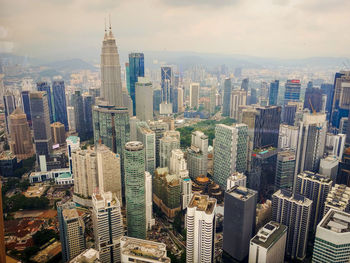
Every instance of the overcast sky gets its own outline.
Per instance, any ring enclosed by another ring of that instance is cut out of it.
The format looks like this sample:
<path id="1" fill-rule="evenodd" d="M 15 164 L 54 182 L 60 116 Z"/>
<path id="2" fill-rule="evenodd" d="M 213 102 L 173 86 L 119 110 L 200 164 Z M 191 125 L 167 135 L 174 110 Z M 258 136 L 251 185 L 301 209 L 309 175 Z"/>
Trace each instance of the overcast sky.
<path id="1" fill-rule="evenodd" d="M 128 0 L 0 0 L 0 52 L 8 52 L 42 58 L 79 58 L 99 56 L 104 30 L 104 18 L 111 14 L 112 28 L 119 49 L 124 52 L 137 51 L 191 51 L 228 54 L 238 54 L 265 57 L 298 58 L 317 56 L 341 56 L 350 57 L 350 0 L 146 0 L 142 1 Z"/>

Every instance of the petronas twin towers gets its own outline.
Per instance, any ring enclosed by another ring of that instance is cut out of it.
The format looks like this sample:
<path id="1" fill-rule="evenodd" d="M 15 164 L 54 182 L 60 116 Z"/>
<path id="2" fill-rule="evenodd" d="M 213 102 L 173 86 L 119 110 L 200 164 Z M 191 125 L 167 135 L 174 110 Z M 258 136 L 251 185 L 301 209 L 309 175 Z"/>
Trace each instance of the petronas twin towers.
<path id="1" fill-rule="evenodd" d="M 101 95 L 102 99 L 106 101 L 110 105 L 118 107 L 123 107 L 123 98 L 121 76 L 121 69 L 118 50 L 116 45 L 116 41 L 112 33 L 110 25 L 109 32 L 105 31 L 102 48 L 101 57 Z"/>

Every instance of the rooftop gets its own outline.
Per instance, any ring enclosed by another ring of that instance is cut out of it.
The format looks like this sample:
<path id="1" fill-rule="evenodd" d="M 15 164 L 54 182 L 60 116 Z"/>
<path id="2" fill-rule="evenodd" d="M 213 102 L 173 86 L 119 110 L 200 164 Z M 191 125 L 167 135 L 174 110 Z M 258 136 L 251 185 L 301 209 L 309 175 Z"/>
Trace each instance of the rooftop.
<path id="1" fill-rule="evenodd" d="M 270 221 L 270 222 L 260 229 L 256 235 L 251 239 L 251 242 L 268 249 L 273 245 L 275 244 L 275 242 L 279 240 L 287 230 L 287 227 L 283 225 L 273 221 Z"/>
<path id="2" fill-rule="evenodd" d="M 214 211 L 216 204 L 217 200 L 213 198 L 209 198 L 209 196 L 207 195 L 194 194 L 188 206 L 189 207 L 191 208 L 196 207 L 198 211 L 203 211 L 208 214 L 212 214 Z"/>
<path id="3" fill-rule="evenodd" d="M 63 173 L 58 176 L 57 179 L 61 179 L 70 178 L 72 177 L 71 173 L 67 172 L 65 173 Z"/>
<path id="4" fill-rule="evenodd" d="M 62 214 L 65 220 L 69 220 L 74 219 L 79 217 L 78 213 L 76 209 L 64 209 L 62 212 Z"/>
<path id="5" fill-rule="evenodd" d="M 12 159 L 16 157 L 11 151 L 4 151 L 0 153 L 0 160 L 7 160 Z"/>
<path id="6" fill-rule="evenodd" d="M 229 194 L 235 198 L 245 201 L 249 199 L 255 195 L 257 194 L 257 192 L 253 190 L 242 186 L 236 186 L 238 185 L 234 186 L 230 189 L 225 192 L 228 194 Z"/>
<path id="7" fill-rule="evenodd" d="M 292 195 L 294 194 L 291 191 L 283 189 L 281 189 L 277 191 L 272 195 L 274 196 L 285 199 L 289 200 L 290 202 L 294 202 L 301 205 L 310 206 L 312 203 L 313 202 L 309 199 L 301 195 L 297 194 Z"/>
<path id="8" fill-rule="evenodd" d="M 125 150 L 130 151 L 138 151 L 143 149 L 143 145 L 142 142 L 138 141 L 129 141 L 131 142 L 127 142 L 125 146 Z"/>
<path id="9" fill-rule="evenodd" d="M 316 182 L 328 184 L 331 182 L 331 179 L 327 177 L 327 176 L 312 172 L 308 171 L 305 171 L 301 173 L 297 176 L 303 178 L 307 178 L 313 181 L 318 181 Z"/>
<path id="10" fill-rule="evenodd" d="M 146 258 L 154 260 L 159 262 L 170 263 L 170 258 L 167 257 L 166 246 L 164 243 L 155 242 L 151 241 L 123 236 L 121 239 L 121 250 L 122 254 L 131 256 L 139 258 L 141 263 L 142 258 Z"/>
<path id="11" fill-rule="evenodd" d="M 339 211 L 332 209 L 330 209 L 327 214 L 326 214 L 322 220 L 319 225 L 321 227 L 337 233 L 350 233 L 350 214 L 345 212 Z"/>
<path id="12" fill-rule="evenodd" d="M 72 141 L 70 142 L 76 143 L 80 142 L 80 138 L 77 136 L 70 136 L 65 140 L 68 141 Z"/>

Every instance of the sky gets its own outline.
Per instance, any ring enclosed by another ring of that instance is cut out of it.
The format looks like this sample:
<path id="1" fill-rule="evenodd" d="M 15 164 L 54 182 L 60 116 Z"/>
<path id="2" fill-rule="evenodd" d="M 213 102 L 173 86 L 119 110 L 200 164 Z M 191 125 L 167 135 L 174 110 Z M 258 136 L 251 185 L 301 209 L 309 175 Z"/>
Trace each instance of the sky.
<path id="1" fill-rule="evenodd" d="M 317 56 L 340 57 L 350 57 L 350 0 L 146 0 L 7 0 L 0 0 L 0 52 L 9 52 L 32 57 L 53 59 L 84 58 L 99 58 L 104 31 L 105 18 L 111 17 L 112 30 L 116 38 L 118 47 L 122 52 L 143 51 L 189 51 L 209 53 L 232 54 L 279 58 L 304 58 Z"/>

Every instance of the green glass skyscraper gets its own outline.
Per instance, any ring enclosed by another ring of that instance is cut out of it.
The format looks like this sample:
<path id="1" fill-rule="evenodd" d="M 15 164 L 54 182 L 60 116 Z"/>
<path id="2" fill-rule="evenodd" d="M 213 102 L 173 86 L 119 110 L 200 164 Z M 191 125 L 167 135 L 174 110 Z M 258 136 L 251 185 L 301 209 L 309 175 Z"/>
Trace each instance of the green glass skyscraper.
<path id="1" fill-rule="evenodd" d="M 137 238 L 146 239 L 146 213 L 145 190 L 145 158 L 144 147 L 142 143 L 138 141 L 134 141 L 126 143 L 124 153 L 125 181 L 126 212 L 127 223 L 128 229 L 128 236 Z"/>

